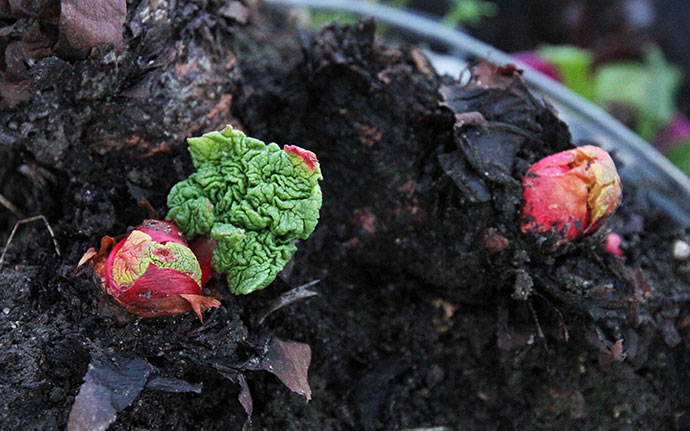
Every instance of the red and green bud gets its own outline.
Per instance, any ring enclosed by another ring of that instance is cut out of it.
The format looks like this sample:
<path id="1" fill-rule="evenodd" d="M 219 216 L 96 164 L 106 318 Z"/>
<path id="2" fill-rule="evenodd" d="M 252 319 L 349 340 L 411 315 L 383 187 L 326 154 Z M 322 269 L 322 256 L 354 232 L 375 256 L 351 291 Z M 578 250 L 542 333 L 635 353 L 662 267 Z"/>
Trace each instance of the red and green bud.
<path id="1" fill-rule="evenodd" d="M 85 260 L 92 260 L 92 264 L 99 274 L 105 290 L 131 313 L 144 317 L 151 317 L 180 314 L 192 310 L 202 319 L 201 313 L 209 308 L 217 307 L 221 304 L 215 299 L 203 295 L 202 289 L 204 284 L 212 274 L 210 263 L 213 252 L 214 242 L 205 241 L 202 237 L 194 243 L 200 259 L 187 244 L 183 235 L 175 226 L 168 222 L 156 220 L 146 220 L 143 224 L 130 233 L 113 247 L 106 259 L 105 254 L 108 245 L 102 245 L 101 253 L 94 253 Z M 106 237 L 109 241 L 102 242 L 113 244 L 112 238 Z"/>
<path id="2" fill-rule="evenodd" d="M 583 146 L 546 157 L 531 166 L 527 172 L 523 181 L 523 193 L 524 203 L 521 222 L 521 231 L 526 234 L 554 239 L 557 246 L 587 234 L 595 232 L 615 211 L 621 200 L 621 182 L 612 159 L 605 150 L 594 146 Z"/>
<path id="3" fill-rule="evenodd" d="M 285 145 L 284 149 L 291 161 L 301 164 L 307 168 L 310 172 L 314 172 L 315 169 L 318 162 L 316 155 L 312 152 L 304 149 L 300 147 L 293 145 Z"/>

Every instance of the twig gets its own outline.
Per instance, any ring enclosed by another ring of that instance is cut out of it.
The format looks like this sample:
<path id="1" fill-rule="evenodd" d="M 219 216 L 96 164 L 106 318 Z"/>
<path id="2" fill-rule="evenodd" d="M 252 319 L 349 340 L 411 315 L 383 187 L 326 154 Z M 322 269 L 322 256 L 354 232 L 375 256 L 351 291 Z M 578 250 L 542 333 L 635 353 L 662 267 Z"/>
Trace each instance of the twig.
<path id="1" fill-rule="evenodd" d="M 559 322 L 559 326 L 560 326 L 563 332 L 563 337 L 565 342 L 569 342 L 569 332 L 563 315 L 561 311 L 545 296 L 538 292 L 535 292 L 536 296 L 540 298 L 546 302 L 552 309 L 556 314 L 558 318 Z"/>
<path id="2" fill-rule="evenodd" d="M 526 302 L 534 320 L 539 338 L 542 340 L 544 347 L 545 351 L 548 353 L 549 351 L 545 336 L 540 325 L 537 315 L 529 298 Z"/>
<path id="3" fill-rule="evenodd" d="M 52 228 L 47 220 L 45 216 L 41 215 L 31 217 L 22 219 L 16 222 L 13 229 L 0 257 L 0 271 L 3 265 L 5 256 L 8 249 L 12 242 L 17 231 L 19 226 L 29 223 L 41 220 L 45 225 L 49 232 L 53 242 L 56 254 L 59 256 L 62 256 L 60 250 Z"/>
<path id="4" fill-rule="evenodd" d="M 146 210 L 149 218 L 158 220 L 159 218 L 158 212 L 154 209 L 150 203 L 147 198 L 142 196 L 138 201 L 137 204 L 142 208 Z"/>
<path id="5" fill-rule="evenodd" d="M 25 217 L 23 213 L 10 201 L 1 194 L 0 195 L 0 203 L 16 216 L 18 219 L 22 219 Z"/>
<path id="6" fill-rule="evenodd" d="M 269 305 L 256 316 L 254 320 L 260 326 L 268 316 L 275 311 L 285 306 L 293 303 L 319 294 L 319 293 L 310 289 L 312 287 L 319 283 L 321 281 L 317 279 L 293 289 L 270 301 Z"/>

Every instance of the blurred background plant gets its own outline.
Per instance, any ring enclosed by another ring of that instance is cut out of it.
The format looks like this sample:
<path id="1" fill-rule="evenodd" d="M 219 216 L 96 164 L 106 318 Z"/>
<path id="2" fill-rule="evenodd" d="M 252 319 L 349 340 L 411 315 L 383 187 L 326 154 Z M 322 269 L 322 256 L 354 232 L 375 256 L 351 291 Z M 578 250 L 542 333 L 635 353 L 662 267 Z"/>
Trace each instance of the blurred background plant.
<path id="1" fill-rule="evenodd" d="M 394 8 L 411 10 L 440 19 L 443 24 L 452 27 L 472 26 L 480 25 L 485 18 L 495 17 L 499 10 L 495 2 L 484 0 L 433 0 L 428 2 L 411 0 L 365 0 L 371 3 L 380 3 Z M 351 24 L 357 22 L 358 16 L 350 13 L 333 11 L 313 11 L 310 17 L 311 25 L 315 28 L 320 28 L 327 23 L 333 21 L 339 21 L 345 24 Z M 378 22 L 377 31 L 378 35 L 385 35 L 390 28 L 386 25 Z"/>
<path id="2" fill-rule="evenodd" d="M 460 29 L 504 51 L 512 53 L 518 58 L 551 78 L 564 84 L 585 98 L 601 106 L 657 148 L 682 170 L 690 175 L 690 82 L 690 51 L 686 48 L 690 42 L 690 1 L 682 0 L 523 0 L 369 0 L 374 2 L 431 16 L 448 26 Z M 312 17 L 312 25 L 319 27 L 334 19 L 354 23 L 357 17 L 344 13 L 315 12 Z M 378 32 L 384 36 L 390 29 L 383 25 Z"/>
<path id="3" fill-rule="evenodd" d="M 461 25 L 479 25 L 484 18 L 492 17 L 496 16 L 498 9 L 497 5 L 493 2 L 481 0 L 450 0 L 447 11 L 443 15 L 441 21 L 444 24 L 453 27 Z"/>

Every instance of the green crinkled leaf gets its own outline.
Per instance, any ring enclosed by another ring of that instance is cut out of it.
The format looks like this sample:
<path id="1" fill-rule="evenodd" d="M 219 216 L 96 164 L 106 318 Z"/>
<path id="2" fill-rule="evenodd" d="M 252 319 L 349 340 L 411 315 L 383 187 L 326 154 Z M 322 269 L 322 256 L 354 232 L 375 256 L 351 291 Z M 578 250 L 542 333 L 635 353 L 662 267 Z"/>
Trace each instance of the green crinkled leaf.
<path id="1" fill-rule="evenodd" d="M 285 241 L 278 240 L 269 230 L 257 231 L 245 231 L 229 224 L 216 224 L 211 235 L 217 242 L 216 252 L 214 253 L 213 264 L 215 269 L 219 272 L 227 274 L 227 278 L 232 294 L 247 294 L 265 287 L 271 283 L 291 258 L 297 248 L 293 240 Z"/>
<path id="2" fill-rule="evenodd" d="M 223 131 L 207 133 L 201 137 L 188 139 L 193 162 L 198 171 L 173 187 L 168 197 L 169 212 L 167 218 L 175 223 L 189 239 L 199 234 L 209 235 L 218 242 L 212 263 L 217 272 L 226 274 L 232 292 L 245 294 L 265 287 L 271 283 L 296 251 L 295 240 L 308 238 L 315 228 L 318 221 L 322 198 L 318 182 L 322 177 L 318 163 L 311 165 L 295 155 L 290 155 L 273 143 L 267 145 L 228 126 Z"/>
<path id="3" fill-rule="evenodd" d="M 194 174 L 187 179 L 177 184 L 171 190 L 167 199 L 167 204 L 170 209 L 166 218 L 172 221 L 182 232 L 187 238 L 191 238 L 199 234 L 204 235 L 210 232 L 215 221 L 214 209 L 210 200 L 204 194 L 204 190 L 195 182 Z"/>

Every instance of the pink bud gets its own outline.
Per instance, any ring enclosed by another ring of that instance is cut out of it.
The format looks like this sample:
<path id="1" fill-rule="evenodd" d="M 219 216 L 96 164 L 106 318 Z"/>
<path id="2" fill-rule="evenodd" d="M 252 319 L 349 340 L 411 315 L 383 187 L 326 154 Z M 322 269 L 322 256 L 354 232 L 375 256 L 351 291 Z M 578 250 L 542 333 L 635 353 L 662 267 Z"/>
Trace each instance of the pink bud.
<path id="1" fill-rule="evenodd" d="M 198 245 L 203 262 L 203 266 L 187 244 L 183 235 L 175 226 L 165 221 L 147 220 L 134 230 L 112 248 L 105 260 L 108 245 L 103 246 L 100 252 L 88 258 L 100 276 L 105 290 L 131 313 L 144 317 L 152 317 L 178 314 L 193 310 L 202 321 L 201 313 L 207 309 L 220 306 L 219 301 L 203 295 L 202 288 L 204 283 L 212 274 L 209 263 L 214 249 L 201 241 Z"/>
<path id="2" fill-rule="evenodd" d="M 621 183 L 613 161 L 605 150 L 594 146 L 583 146 L 546 157 L 531 166 L 523 179 L 523 193 L 524 203 L 521 221 L 521 231 L 528 235 L 554 238 L 556 247 L 584 235 L 595 232 L 614 212 L 621 200 Z"/>
<path id="3" fill-rule="evenodd" d="M 613 232 L 610 232 L 606 237 L 605 247 L 605 251 L 609 253 L 618 257 L 623 257 L 624 253 L 620 246 L 622 241 L 621 236 Z"/>

